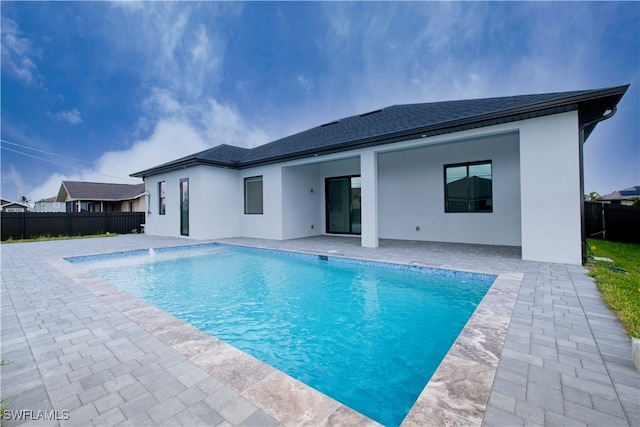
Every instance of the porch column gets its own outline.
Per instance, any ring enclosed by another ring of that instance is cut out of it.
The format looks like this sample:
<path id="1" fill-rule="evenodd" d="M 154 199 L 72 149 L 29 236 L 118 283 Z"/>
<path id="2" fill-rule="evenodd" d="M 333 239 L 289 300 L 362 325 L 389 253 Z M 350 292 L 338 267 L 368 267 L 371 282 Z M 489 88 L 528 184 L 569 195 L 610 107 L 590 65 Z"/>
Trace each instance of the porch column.
<path id="1" fill-rule="evenodd" d="M 361 247 L 367 247 L 374 248 L 378 247 L 378 168 L 377 166 L 378 162 L 377 153 L 371 150 L 362 152 L 360 156 L 361 192 Z"/>

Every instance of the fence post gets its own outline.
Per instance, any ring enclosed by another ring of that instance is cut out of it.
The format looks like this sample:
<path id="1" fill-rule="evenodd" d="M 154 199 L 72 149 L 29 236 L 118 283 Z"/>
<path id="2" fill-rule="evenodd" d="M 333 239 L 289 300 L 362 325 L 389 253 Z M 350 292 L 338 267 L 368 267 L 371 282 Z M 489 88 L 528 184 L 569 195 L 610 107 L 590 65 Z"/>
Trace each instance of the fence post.
<path id="1" fill-rule="evenodd" d="M 21 214 L 21 239 L 24 239 L 25 237 L 25 230 L 26 222 L 25 215 L 25 211 L 22 211 Z"/>
<path id="2" fill-rule="evenodd" d="M 602 220 L 603 240 L 606 240 L 606 218 L 605 220 L 606 212 L 606 205 L 605 203 L 601 203 L 602 211 Z"/>
<path id="3" fill-rule="evenodd" d="M 72 219 L 71 212 L 67 212 L 67 235 L 69 236 L 73 235 L 71 234 L 72 230 Z"/>

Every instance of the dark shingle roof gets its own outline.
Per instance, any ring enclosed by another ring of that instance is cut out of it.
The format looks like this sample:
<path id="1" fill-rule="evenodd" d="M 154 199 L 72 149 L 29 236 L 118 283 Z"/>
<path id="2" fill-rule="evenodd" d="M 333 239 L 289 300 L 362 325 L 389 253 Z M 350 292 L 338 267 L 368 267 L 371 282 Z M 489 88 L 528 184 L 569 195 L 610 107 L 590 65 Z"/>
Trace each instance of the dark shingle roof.
<path id="1" fill-rule="evenodd" d="M 235 147 L 224 144 L 132 175 L 140 178 L 197 164 L 204 164 L 234 168 L 243 168 L 297 158 L 401 141 L 426 136 L 430 136 L 565 112 L 579 110 L 582 124 L 601 116 L 604 112 L 615 107 L 627 89 L 627 85 L 611 88 L 591 90 L 442 102 L 396 105 L 362 114 L 344 118 L 250 149 Z M 596 125 L 592 124 L 586 130 L 587 137 Z"/>
<path id="2" fill-rule="evenodd" d="M 62 181 L 61 192 L 63 186 L 71 200 L 92 200 L 115 201 L 129 200 L 137 198 L 145 192 L 145 187 L 144 183 L 140 184 L 121 184 L 71 181 Z M 60 192 L 57 200 L 64 201 L 64 198 L 60 200 Z"/>

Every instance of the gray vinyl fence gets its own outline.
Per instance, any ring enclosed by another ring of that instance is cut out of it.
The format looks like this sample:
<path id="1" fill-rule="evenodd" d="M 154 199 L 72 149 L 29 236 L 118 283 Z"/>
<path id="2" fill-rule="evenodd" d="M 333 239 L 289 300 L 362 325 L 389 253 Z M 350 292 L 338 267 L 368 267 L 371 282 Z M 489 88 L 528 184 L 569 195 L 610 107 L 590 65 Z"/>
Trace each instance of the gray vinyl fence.
<path id="1" fill-rule="evenodd" d="M 630 206 L 600 203 L 601 202 L 585 202 L 585 215 L 586 237 L 591 238 L 620 242 L 640 244 L 640 206 Z"/>
<path id="2" fill-rule="evenodd" d="M 145 212 L 77 212 L 73 213 L 61 212 L 38 213 L 34 212 L 2 212 L 0 216 L 1 224 L 1 240 L 35 238 L 45 236 L 72 236 L 101 234 L 106 232 L 124 234 L 135 232 L 141 233 L 145 219 Z"/>

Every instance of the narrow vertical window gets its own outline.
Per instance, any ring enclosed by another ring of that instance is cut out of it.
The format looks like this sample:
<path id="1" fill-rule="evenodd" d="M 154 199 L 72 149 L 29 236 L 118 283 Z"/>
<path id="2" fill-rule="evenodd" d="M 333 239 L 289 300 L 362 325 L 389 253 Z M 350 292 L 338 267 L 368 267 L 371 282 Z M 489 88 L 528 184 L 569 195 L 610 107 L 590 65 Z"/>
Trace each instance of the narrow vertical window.
<path id="1" fill-rule="evenodd" d="M 160 181 L 162 182 L 158 182 L 159 207 L 158 209 L 159 211 L 159 215 L 165 215 L 166 211 L 165 186 L 165 181 Z"/>
<path id="2" fill-rule="evenodd" d="M 180 180 L 180 225 L 181 235 L 189 236 L 189 178 L 185 178 Z"/>
<path id="3" fill-rule="evenodd" d="M 244 214 L 263 214 L 263 176 L 257 176 L 244 179 Z"/>
<path id="4" fill-rule="evenodd" d="M 447 165 L 444 166 L 445 184 L 445 212 L 449 213 L 458 212 L 493 212 L 492 193 L 492 165 L 491 161 L 483 161 L 471 163 Z"/>

